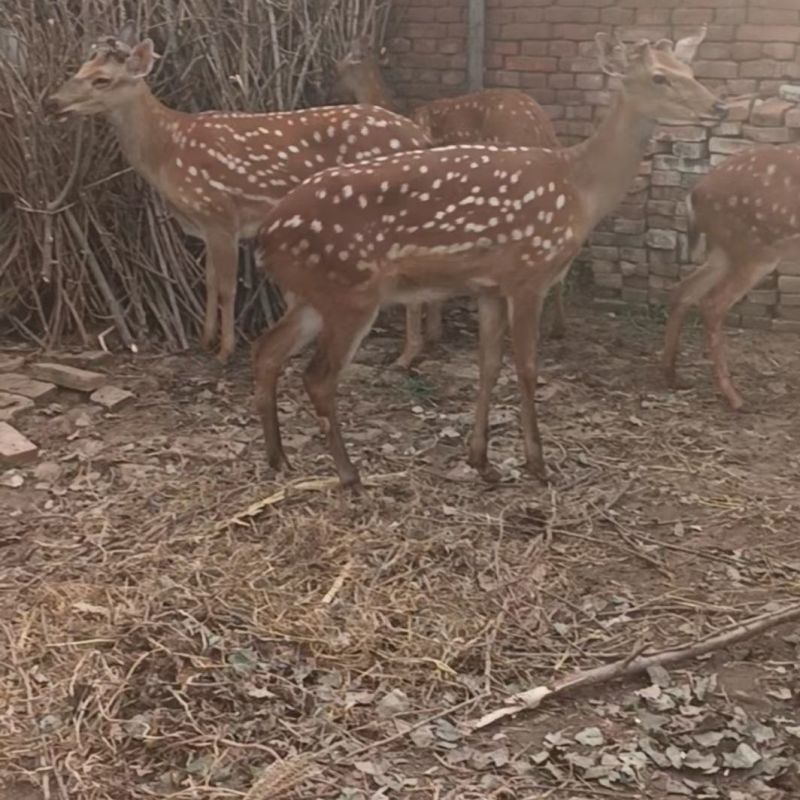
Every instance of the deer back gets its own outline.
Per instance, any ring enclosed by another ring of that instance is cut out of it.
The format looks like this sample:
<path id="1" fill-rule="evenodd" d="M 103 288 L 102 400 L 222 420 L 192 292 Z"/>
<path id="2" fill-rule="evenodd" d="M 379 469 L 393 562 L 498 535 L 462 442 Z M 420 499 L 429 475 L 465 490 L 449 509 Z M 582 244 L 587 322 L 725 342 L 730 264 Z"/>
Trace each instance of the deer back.
<path id="1" fill-rule="evenodd" d="M 800 144 L 774 146 L 770 145 L 753 147 L 731 156 L 698 181 L 690 194 L 690 204 L 693 227 L 700 233 L 705 233 L 709 240 L 739 255 L 750 248 L 777 247 L 800 236 Z"/>
<path id="2" fill-rule="evenodd" d="M 465 143 L 490 143 L 534 147 L 558 147 L 559 143 L 551 120 L 539 104 L 524 92 L 511 89 L 491 89 L 451 98 L 444 98 L 427 103 L 413 111 L 412 118 L 430 135 L 435 146 Z"/>
<path id="3" fill-rule="evenodd" d="M 446 293 L 470 291 L 476 286 L 504 286 L 558 272 L 578 251 L 582 237 L 580 201 L 565 170 L 566 162 L 561 153 L 537 149 L 464 146 L 401 154 L 358 165 L 324 171 L 293 190 L 267 218 L 259 235 L 259 250 L 268 272 L 284 287 L 324 304 L 344 287 L 380 292 L 381 299 L 407 300 L 416 288 L 441 289 Z"/>
<path id="4" fill-rule="evenodd" d="M 258 114 L 211 112 L 195 115 L 176 115 L 172 112 L 158 123 L 171 143 L 171 157 L 165 162 L 151 163 L 142 170 L 177 211 L 192 217 L 214 217 L 236 214 L 241 220 L 245 235 L 252 235 L 263 218 L 265 204 L 272 205 L 307 177 L 325 168 L 396 152 L 427 147 L 429 143 L 422 131 L 409 120 L 385 109 L 368 106 L 338 106 L 300 111 Z"/>

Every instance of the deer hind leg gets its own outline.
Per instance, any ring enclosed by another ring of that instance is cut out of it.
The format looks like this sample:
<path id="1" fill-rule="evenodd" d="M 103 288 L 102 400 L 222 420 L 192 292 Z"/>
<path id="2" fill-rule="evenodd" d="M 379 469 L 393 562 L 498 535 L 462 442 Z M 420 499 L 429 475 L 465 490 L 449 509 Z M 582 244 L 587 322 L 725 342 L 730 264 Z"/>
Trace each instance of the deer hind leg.
<path id="1" fill-rule="evenodd" d="M 706 262 L 679 283 L 673 290 L 670 300 L 670 311 L 665 330 L 664 347 L 662 357 L 662 368 L 665 380 L 668 386 L 676 388 L 683 388 L 684 384 L 680 382 L 676 373 L 676 363 L 682 326 L 691 307 L 700 302 L 725 275 L 728 268 L 728 261 L 723 251 L 717 248 L 710 251 Z"/>
<path id="2" fill-rule="evenodd" d="M 543 293 L 524 298 L 508 298 L 507 302 L 512 344 L 521 400 L 521 418 L 525 456 L 525 469 L 542 480 L 546 480 L 546 470 L 544 462 L 535 404 L 535 393 L 537 385 L 538 359 L 537 351 L 540 319 L 544 297 Z"/>
<path id="3" fill-rule="evenodd" d="M 288 359 L 303 349 L 321 330 L 321 316 L 310 306 L 299 304 L 294 306 L 274 325 L 260 336 L 253 345 L 253 364 L 256 408 L 261 419 L 269 463 L 276 470 L 289 464 L 282 447 L 277 410 L 277 382 Z"/>
<path id="4" fill-rule="evenodd" d="M 482 474 L 487 480 L 496 480 L 497 476 L 489 464 L 487 455 L 488 447 L 489 412 L 492 392 L 499 376 L 502 364 L 503 337 L 505 329 L 505 316 L 502 298 L 496 295 L 481 295 L 478 299 L 479 325 L 479 386 L 474 425 L 469 442 L 468 463 Z"/>
<path id="5" fill-rule="evenodd" d="M 208 244 L 208 256 L 213 264 L 216 281 L 216 304 L 219 308 L 221 323 L 220 347 L 217 358 L 220 362 L 225 363 L 233 352 L 235 344 L 235 302 L 238 265 L 238 240 L 225 234 L 210 237 Z M 208 325 L 208 304 L 206 314 L 206 322 Z"/>
<path id="6" fill-rule="evenodd" d="M 557 339 L 563 339 L 566 332 L 566 323 L 564 301 L 564 293 L 563 280 L 559 280 L 552 288 L 551 293 L 553 300 L 553 316 L 549 334 L 550 338 Z"/>
<path id="7" fill-rule="evenodd" d="M 415 303 L 406 305 L 406 327 L 404 348 L 401 354 L 394 362 L 394 366 L 404 369 L 409 369 L 412 364 L 420 355 L 424 349 L 423 322 L 423 304 Z"/>
<path id="8" fill-rule="evenodd" d="M 731 307 L 745 296 L 758 282 L 775 269 L 779 259 L 772 258 L 767 260 L 741 262 L 735 265 L 702 301 L 701 307 L 706 329 L 707 345 L 712 364 L 714 382 L 721 393 L 726 399 L 732 410 L 737 411 L 743 406 L 744 402 L 730 376 L 723 325 L 724 318 Z"/>
<path id="9" fill-rule="evenodd" d="M 328 444 L 342 486 L 356 488 L 361 484 L 357 470 L 350 460 L 344 443 L 338 418 L 335 395 L 341 371 L 347 366 L 365 335 L 369 332 L 379 311 L 376 307 L 365 310 L 346 309 L 349 313 L 339 314 L 336 319 L 326 321 L 319 338 L 317 348 L 304 374 L 304 384 L 308 395 L 326 431 Z"/>

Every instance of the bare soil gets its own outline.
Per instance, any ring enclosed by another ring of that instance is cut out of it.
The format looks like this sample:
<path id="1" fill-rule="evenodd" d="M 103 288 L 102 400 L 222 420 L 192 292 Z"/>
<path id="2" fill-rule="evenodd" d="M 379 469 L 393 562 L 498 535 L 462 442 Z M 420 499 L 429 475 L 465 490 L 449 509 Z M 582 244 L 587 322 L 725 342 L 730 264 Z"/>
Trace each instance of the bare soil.
<path id="1" fill-rule="evenodd" d="M 671 670 L 585 690 L 473 733 L 470 723 L 514 693 L 638 652 L 696 640 L 741 619 L 797 601 L 800 591 L 799 339 L 795 336 L 732 331 L 731 362 L 751 410 L 733 415 L 713 393 L 697 330 L 688 333 L 683 368 L 695 389 L 666 391 L 655 368 L 662 327 L 647 320 L 572 309 L 567 339 L 543 343 L 539 412 L 553 482 L 545 487 L 522 475 L 515 377 L 507 364 L 495 397 L 492 456 L 503 477 L 499 485 L 484 484 L 463 464 L 477 378 L 473 313 L 456 307 L 448 315 L 446 340 L 409 375 L 386 366 L 400 346 L 399 314 L 389 315 L 363 346 L 340 391 L 347 440 L 368 486 L 358 497 L 341 492 L 300 383 L 301 359 L 294 362 L 281 387 L 282 422 L 293 473 L 276 476 L 268 469 L 254 412 L 246 347 L 233 366 L 221 371 L 203 354 L 120 356 L 108 371 L 116 384 L 135 391 L 138 401 L 115 414 L 101 411 L 70 392 L 20 420 L 18 426 L 43 448 L 38 466 L 0 474 L 0 792 L 1 800 L 169 798 L 546 798 L 772 798 L 800 797 L 800 633 L 791 625 Z"/>

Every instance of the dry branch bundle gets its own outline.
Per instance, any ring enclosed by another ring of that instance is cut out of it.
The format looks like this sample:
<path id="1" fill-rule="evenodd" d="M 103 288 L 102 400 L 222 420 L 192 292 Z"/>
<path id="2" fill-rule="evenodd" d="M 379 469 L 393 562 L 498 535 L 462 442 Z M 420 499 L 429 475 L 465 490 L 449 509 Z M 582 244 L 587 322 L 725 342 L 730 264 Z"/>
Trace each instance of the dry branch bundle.
<path id="1" fill-rule="evenodd" d="M 325 102 L 332 61 L 342 55 L 353 36 L 370 29 L 380 38 L 387 24 L 390 0 L 147 0 L 112 4 L 105 0 L 61 0 L 57 3 L 5 0 L 0 6 L 0 201 L 0 333 L 14 331 L 28 340 L 48 347 L 76 339 L 86 344 L 96 332 L 113 329 L 124 346 L 156 339 L 172 349 L 184 347 L 194 339 L 202 311 L 202 243 L 186 238 L 166 215 L 157 197 L 124 163 L 114 138 L 103 119 L 72 119 L 62 124 L 45 115 L 41 101 L 75 70 L 94 38 L 118 31 L 127 15 L 136 19 L 141 33 L 152 37 L 161 56 L 150 83 L 164 103 L 186 111 L 221 109 L 257 111 L 280 110 Z M 248 247 L 243 247 L 237 323 L 242 330 L 256 330 L 273 320 L 277 298 L 253 266 Z"/>

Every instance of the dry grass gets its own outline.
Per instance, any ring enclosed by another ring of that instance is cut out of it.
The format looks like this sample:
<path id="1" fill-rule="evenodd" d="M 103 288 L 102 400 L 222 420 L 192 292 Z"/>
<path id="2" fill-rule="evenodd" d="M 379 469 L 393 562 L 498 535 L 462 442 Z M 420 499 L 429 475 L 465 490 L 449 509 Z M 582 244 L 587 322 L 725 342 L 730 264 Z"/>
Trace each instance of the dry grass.
<path id="1" fill-rule="evenodd" d="M 0 236 L 0 319 L 26 340 L 49 346 L 75 339 L 87 343 L 92 335 L 107 330 L 126 346 L 156 337 L 173 350 L 193 341 L 202 312 L 201 247 L 178 232 L 148 188 L 123 163 L 114 140 L 103 121 L 74 119 L 64 126 L 44 116 L 41 101 L 75 70 L 96 38 L 119 30 L 124 4 L 87 0 L 40 4 L 21 0 L 4 0 L 0 10 L 0 92 L 0 188 L 16 197 L 15 209 L 5 215 Z M 219 0 L 145 0 L 132 5 L 141 33 L 151 35 L 162 58 L 158 63 L 150 85 L 165 103 L 180 109 L 281 110 L 325 101 L 333 60 L 343 54 L 352 37 L 366 28 L 383 35 L 390 0 L 247 0 L 235 3 Z M 239 325 L 259 329 L 272 319 L 276 300 L 244 253 Z M 15 31 L 16 50 L 3 41 L 2 31 Z"/>
<path id="2" fill-rule="evenodd" d="M 610 752 L 625 752 L 641 737 L 641 713 L 630 691 L 643 685 L 601 687 L 471 737 L 462 726 L 516 691 L 653 646 L 681 643 L 798 596 L 797 481 L 796 340 L 760 337 L 735 340 L 736 364 L 750 396 L 770 403 L 756 415 L 734 418 L 713 397 L 699 369 L 699 391 L 672 395 L 657 388 L 648 366 L 656 343 L 648 326 L 588 316 L 575 326 L 566 347 L 546 345 L 541 407 L 554 484 L 545 490 L 515 475 L 518 445 L 513 377 L 506 371 L 498 391 L 493 444 L 507 481 L 490 489 L 463 472 L 462 442 L 474 390 L 473 340 L 464 327 L 442 358 L 411 379 L 381 367 L 398 342 L 371 338 L 342 391 L 348 438 L 373 484 L 362 498 L 330 489 L 331 468 L 294 372 L 282 392 L 282 409 L 295 475 L 277 480 L 266 472 L 258 428 L 249 412 L 249 373 L 243 363 L 222 379 L 198 356 L 119 361 L 115 380 L 136 389 L 140 402 L 118 417 L 95 414 L 89 426 L 75 427 L 69 408 L 40 412 L 23 426 L 65 470 L 59 479 L 41 484 L 28 472 L 26 487 L 1 496 L 17 512 L 1 520 L 0 694 L 8 700 L 0 727 L 0 778 L 30 781 L 58 800 L 173 798 L 535 798 L 662 798 L 667 771 L 650 764 L 633 785 L 603 788 L 561 762 L 560 775 L 532 762 L 546 734 L 599 724 Z M 777 729 L 797 717 L 791 701 L 770 700 L 769 692 L 797 681 L 798 638 L 786 629 L 673 673 L 694 686 L 718 672 L 720 689 L 704 700 L 702 720 L 733 719 L 737 708 Z M 758 672 L 758 687 L 732 687 L 723 678 L 739 662 Z M 719 788 L 719 799 L 750 778 L 688 775 Z M 787 773 L 773 786 L 773 798 L 795 796 Z M 797 759 L 797 743 L 781 739 L 786 756 Z"/>

